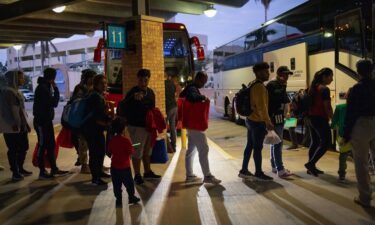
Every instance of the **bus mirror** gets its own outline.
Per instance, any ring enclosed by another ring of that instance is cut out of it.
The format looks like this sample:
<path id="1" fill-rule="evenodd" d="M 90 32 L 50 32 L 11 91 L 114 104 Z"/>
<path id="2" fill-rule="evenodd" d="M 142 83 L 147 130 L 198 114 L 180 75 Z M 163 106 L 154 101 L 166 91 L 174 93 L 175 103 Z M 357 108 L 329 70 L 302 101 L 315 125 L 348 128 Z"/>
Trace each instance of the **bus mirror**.
<path id="1" fill-rule="evenodd" d="M 199 48 L 200 46 L 200 42 L 198 37 L 194 36 L 189 40 L 191 40 L 191 44 L 194 44 L 196 48 Z"/>
<path id="2" fill-rule="evenodd" d="M 202 47 L 198 47 L 197 50 L 197 55 L 198 61 L 202 61 L 205 60 L 205 55 L 204 48 Z"/>

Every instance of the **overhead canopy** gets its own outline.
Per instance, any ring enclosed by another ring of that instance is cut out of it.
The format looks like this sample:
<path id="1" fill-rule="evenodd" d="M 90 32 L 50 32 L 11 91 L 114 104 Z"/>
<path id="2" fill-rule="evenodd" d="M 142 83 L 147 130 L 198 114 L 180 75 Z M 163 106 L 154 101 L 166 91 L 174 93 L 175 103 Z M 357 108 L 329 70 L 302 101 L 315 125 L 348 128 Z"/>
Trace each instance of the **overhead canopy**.
<path id="1" fill-rule="evenodd" d="M 8 47 L 18 44 L 32 43 L 43 40 L 50 40 L 58 37 L 65 38 L 75 34 L 85 34 L 92 32 L 101 28 L 101 22 L 123 23 L 127 17 L 132 16 L 132 2 L 136 2 L 141 0 L 31 0 L 0 0 L 0 48 Z M 208 1 L 204 0 L 149 0 L 150 15 L 163 18 L 168 19 L 179 13 L 191 14 L 198 15 L 203 14 L 204 10 L 211 4 L 217 4 L 232 7 L 241 7 L 250 0 L 212 0 Z M 55 13 L 51 9 L 62 5 L 66 5 L 66 10 L 62 13 Z"/>

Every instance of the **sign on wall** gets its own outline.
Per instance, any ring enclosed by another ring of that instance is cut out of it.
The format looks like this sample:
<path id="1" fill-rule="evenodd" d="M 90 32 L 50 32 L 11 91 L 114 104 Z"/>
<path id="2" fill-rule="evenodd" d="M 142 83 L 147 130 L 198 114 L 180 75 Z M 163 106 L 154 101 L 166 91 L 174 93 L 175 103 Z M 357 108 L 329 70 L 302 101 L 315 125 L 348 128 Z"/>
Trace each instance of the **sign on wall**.
<path id="1" fill-rule="evenodd" d="M 107 47 L 110 48 L 121 49 L 125 49 L 126 47 L 126 28 L 125 26 L 109 24 L 107 26 Z"/>

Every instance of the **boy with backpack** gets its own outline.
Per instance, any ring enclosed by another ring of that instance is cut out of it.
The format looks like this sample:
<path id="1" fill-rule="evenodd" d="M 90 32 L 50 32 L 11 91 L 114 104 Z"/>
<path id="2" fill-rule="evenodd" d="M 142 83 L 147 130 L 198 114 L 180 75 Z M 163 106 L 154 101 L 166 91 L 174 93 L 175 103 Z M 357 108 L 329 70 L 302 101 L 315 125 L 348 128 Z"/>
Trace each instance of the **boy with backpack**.
<path id="1" fill-rule="evenodd" d="M 121 207 L 122 205 L 122 184 L 124 184 L 126 188 L 128 195 L 128 199 L 129 204 L 135 204 L 141 200 L 135 196 L 134 180 L 133 181 L 130 163 L 131 159 L 130 158 L 134 152 L 131 140 L 126 135 L 126 123 L 122 118 L 118 117 L 112 122 L 111 128 L 115 135 L 111 138 L 108 147 L 108 152 L 111 156 L 111 173 L 112 177 L 113 187 L 114 194 L 116 198 L 116 206 Z"/>

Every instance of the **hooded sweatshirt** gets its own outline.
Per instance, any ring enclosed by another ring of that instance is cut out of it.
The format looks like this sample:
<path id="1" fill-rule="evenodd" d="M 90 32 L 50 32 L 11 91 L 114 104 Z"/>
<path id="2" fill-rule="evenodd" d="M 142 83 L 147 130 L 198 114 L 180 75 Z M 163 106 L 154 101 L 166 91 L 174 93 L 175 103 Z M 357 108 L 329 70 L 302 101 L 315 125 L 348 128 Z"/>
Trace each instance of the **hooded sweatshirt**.
<path id="1" fill-rule="evenodd" d="M 18 90 L 18 71 L 10 71 L 5 74 L 5 86 L 1 90 L 2 104 L 1 102 L 2 113 L 2 117 L 3 123 L 1 126 L 1 131 L 5 133 L 10 133 L 27 132 L 27 115 L 24 104 L 24 99 L 22 95 Z M 13 125 L 17 125 L 17 130 L 13 130 Z M 6 127 L 4 124 L 7 124 Z"/>
<path id="2" fill-rule="evenodd" d="M 52 87 L 50 83 L 50 82 L 43 77 L 39 77 L 38 80 L 38 85 L 36 89 L 35 90 L 33 110 L 34 119 L 35 123 L 42 124 L 49 122 L 51 122 L 54 118 L 54 108 L 57 107 L 59 100 L 59 91 L 57 87 L 53 88 L 53 96 L 52 93 Z"/>

